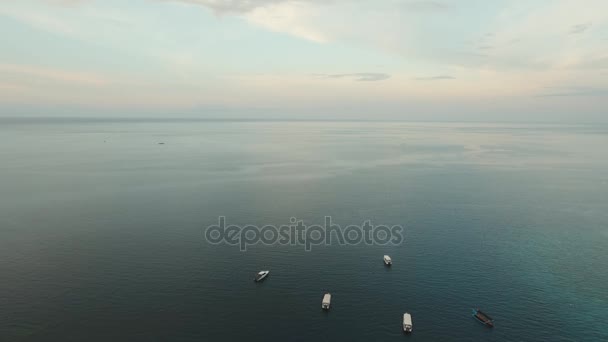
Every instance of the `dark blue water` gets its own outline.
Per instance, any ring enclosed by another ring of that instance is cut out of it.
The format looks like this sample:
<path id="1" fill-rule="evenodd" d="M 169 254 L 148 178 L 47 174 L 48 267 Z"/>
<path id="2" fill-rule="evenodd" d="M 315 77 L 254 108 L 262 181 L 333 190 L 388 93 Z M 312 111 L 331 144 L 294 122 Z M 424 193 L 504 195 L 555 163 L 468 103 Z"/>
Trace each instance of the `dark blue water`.
<path id="1" fill-rule="evenodd" d="M 588 126 L 327 122 L 147 122 L 2 120 L 0 124 L 0 341 L 301 341 L 310 340 L 333 341 L 604 341 L 608 338 L 608 128 Z M 338 225 L 359 224 L 368 219 L 377 224 L 405 226 L 405 242 L 399 246 L 316 246 L 308 253 L 300 246 L 256 245 L 243 252 L 232 246 L 206 244 L 202 231 L 222 214 L 231 224 L 287 224 L 292 216 L 313 225 L 329 214 Z M 496 328 L 488 329 L 471 318 L 471 307 L 480 307 L 495 318 Z M 406 311 L 413 315 L 414 331 L 410 337 L 401 333 L 401 318 Z M 324 291 L 332 292 L 332 310 L 326 314 L 319 308 Z M 254 271 L 270 269 L 272 273 L 264 283 L 252 282 Z M 395 262 L 392 268 L 382 266 L 383 254 L 390 254 Z"/>

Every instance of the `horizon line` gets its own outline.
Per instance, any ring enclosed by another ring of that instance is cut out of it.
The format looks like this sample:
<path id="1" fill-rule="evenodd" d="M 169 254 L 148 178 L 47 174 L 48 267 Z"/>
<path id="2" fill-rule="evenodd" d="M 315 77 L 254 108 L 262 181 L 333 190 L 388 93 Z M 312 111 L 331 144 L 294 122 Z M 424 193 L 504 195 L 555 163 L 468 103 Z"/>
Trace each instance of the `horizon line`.
<path id="1" fill-rule="evenodd" d="M 569 126 L 576 125 L 598 125 L 596 124 L 608 125 L 608 122 L 593 122 L 589 121 L 581 122 L 562 122 L 551 121 L 497 120 L 490 121 L 474 120 L 427 120 L 405 119 L 383 119 L 339 118 L 221 118 L 213 117 L 209 118 L 199 117 L 159 117 L 155 116 L 135 117 L 120 117 L 112 116 L 108 117 L 92 116 L 31 116 L 0 116 L 0 122 L 10 123 L 45 122 L 154 122 L 261 122 L 342 122 L 395 123 L 459 123 L 482 124 L 525 124 Z"/>

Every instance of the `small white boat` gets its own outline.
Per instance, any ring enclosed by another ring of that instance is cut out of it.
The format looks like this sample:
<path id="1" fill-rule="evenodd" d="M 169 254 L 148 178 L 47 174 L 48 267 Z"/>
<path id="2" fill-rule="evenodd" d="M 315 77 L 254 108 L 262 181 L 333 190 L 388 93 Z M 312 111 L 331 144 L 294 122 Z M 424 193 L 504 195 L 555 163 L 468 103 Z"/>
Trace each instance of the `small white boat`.
<path id="1" fill-rule="evenodd" d="M 261 271 L 257 273 L 255 277 L 255 281 L 257 282 L 261 281 L 267 277 L 270 271 L 266 270 L 265 271 Z"/>
<path id="2" fill-rule="evenodd" d="M 384 263 L 389 266 L 392 265 L 392 260 L 390 256 L 388 255 L 384 255 Z"/>
<path id="3" fill-rule="evenodd" d="M 322 309 L 327 310 L 329 310 L 330 306 L 331 299 L 331 295 L 330 293 L 326 293 L 323 298 L 322 303 Z"/>
<path id="4" fill-rule="evenodd" d="M 403 331 L 407 333 L 413 332 L 412 331 L 412 319 L 410 314 L 409 313 L 405 313 L 403 316 Z"/>

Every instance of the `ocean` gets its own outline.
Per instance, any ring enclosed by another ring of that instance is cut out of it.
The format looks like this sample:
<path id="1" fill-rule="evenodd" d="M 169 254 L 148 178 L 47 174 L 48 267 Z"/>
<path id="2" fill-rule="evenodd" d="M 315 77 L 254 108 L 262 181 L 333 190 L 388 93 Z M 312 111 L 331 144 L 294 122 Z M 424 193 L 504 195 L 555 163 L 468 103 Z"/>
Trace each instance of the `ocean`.
<path id="1" fill-rule="evenodd" d="M 0 341 L 505 341 L 608 341 L 608 125 L 583 125 L 316 121 L 12 119 L 0 119 Z M 222 216 L 232 225 L 288 225 L 292 217 L 307 224 L 322 224 L 326 215 L 343 227 L 364 222 L 404 228 L 402 244 L 315 245 L 307 252 L 302 245 L 255 244 L 242 251 L 236 246 L 205 241 L 205 230 Z M 470 309 L 478 307 L 495 318 L 495 328 L 487 328 L 472 318 Z M 404 311 L 413 314 L 413 333 L 405 336 L 400 328 Z M 332 310 L 323 313 L 320 302 L 325 292 L 332 293 Z M 254 273 L 266 269 L 272 271 L 266 281 L 254 283 Z M 393 267 L 382 264 L 384 253 L 393 257 Z"/>

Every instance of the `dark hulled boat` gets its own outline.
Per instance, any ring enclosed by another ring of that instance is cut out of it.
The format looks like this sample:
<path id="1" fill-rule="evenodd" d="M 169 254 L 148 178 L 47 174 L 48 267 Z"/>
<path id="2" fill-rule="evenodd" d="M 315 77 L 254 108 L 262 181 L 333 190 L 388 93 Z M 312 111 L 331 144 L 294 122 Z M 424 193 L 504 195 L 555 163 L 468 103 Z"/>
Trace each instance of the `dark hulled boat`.
<path id="1" fill-rule="evenodd" d="M 486 326 L 493 327 L 494 325 L 494 321 L 490 316 L 478 309 L 473 309 L 473 317 L 479 321 L 481 323 L 485 324 Z"/>

